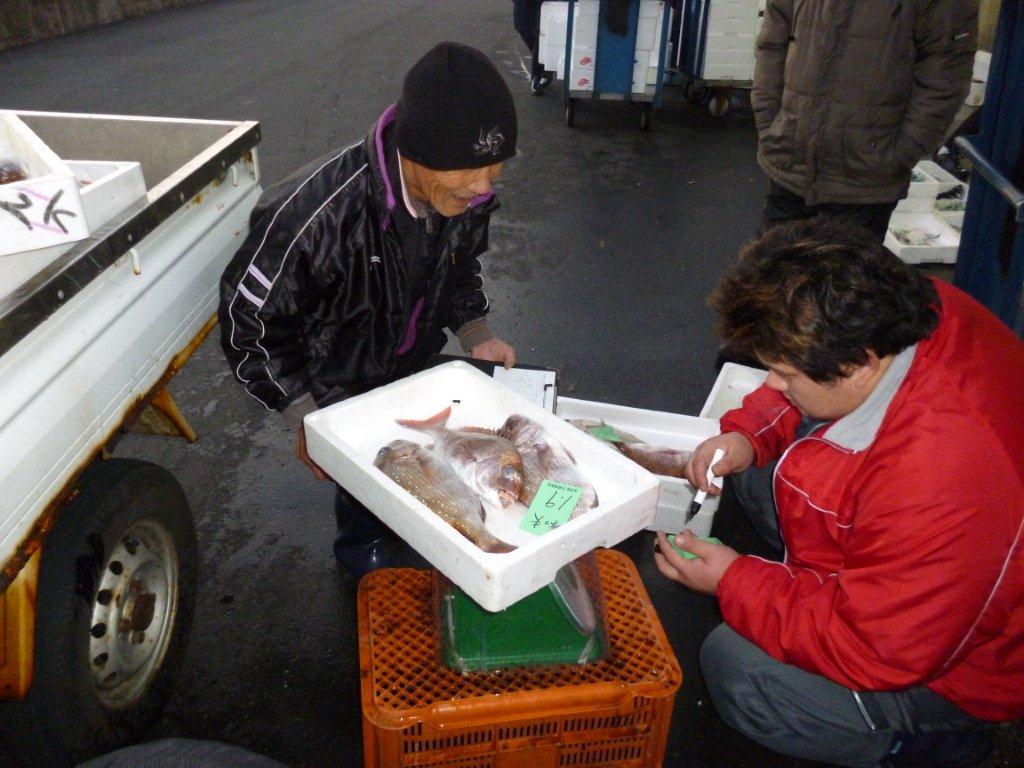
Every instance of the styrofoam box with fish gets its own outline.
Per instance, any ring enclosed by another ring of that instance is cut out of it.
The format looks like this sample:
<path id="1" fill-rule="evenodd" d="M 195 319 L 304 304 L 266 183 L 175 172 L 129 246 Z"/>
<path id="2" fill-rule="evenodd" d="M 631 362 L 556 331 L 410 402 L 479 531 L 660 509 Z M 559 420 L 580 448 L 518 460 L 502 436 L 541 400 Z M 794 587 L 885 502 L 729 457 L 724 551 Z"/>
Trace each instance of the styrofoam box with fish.
<path id="1" fill-rule="evenodd" d="M 935 162 L 928 160 L 921 160 L 912 169 L 907 198 L 917 198 L 934 199 L 940 194 L 948 192 L 963 183 Z"/>
<path id="2" fill-rule="evenodd" d="M 0 185 L 0 201 L 4 206 L 0 221 L 0 256 L 73 242 L 88 237 L 89 231 L 73 172 L 32 130 L 13 113 L 0 110 L 0 160 L 16 160 L 28 178 Z"/>
<path id="3" fill-rule="evenodd" d="M 612 546 L 644 528 L 653 521 L 658 495 L 658 479 L 611 448 L 516 394 L 468 364 L 458 361 L 441 365 L 310 414 L 305 420 L 309 456 L 433 565 L 488 611 L 502 610 L 551 582 L 559 568 L 598 547 Z M 394 439 L 406 439 L 425 445 L 431 442 L 426 434 L 397 425 L 396 419 L 427 419 L 451 405 L 450 428 L 469 426 L 498 429 L 510 415 L 519 413 L 539 423 L 574 456 L 581 474 L 595 487 L 599 505 L 539 537 L 518 529 L 526 508 L 520 505 L 508 510 L 487 509 L 486 526 L 494 536 L 518 547 L 510 553 L 485 553 L 372 465 L 378 450 Z"/>
<path id="4" fill-rule="evenodd" d="M 704 440 L 720 433 L 717 421 L 691 416 L 569 398 L 559 397 L 556 406 L 556 415 L 565 420 L 584 419 L 602 421 L 615 428 L 629 433 L 651 444 L 681 450 L 693 451 Z M 685 523 L 685 516 L 695 495 L 695 489 L 684 479 L 657 475 L 660 486 L 657 513 L 647 526 L 647 530 L 662 530 L 676 534 L 685 527 L 690 529 L 700 536 L 709 535 L 714 515 L 718 507 L 719 497 L 709 495 L 698 514 L 689 523 Z M 597 438 L 585 435 L 588 440 L 600 442 Z"/>
<path id="5" fill-rule="evenodd" d="M 890 219 L 884 242 L 885 247 L 907 264 L 934 263 L 955 264 L 960 238 L 959 233 L 937 215 L 930 213 L 894 213 Z"/>
<path id="6" fill-rule="evenodd" d="M 767 377 L 767 370 L 727 362 L 723 366 L 709 395 L 700 413 L 700 417 L 717 420 L 728 411 L 740 407 L 745 396 L 761 386 Z"/>

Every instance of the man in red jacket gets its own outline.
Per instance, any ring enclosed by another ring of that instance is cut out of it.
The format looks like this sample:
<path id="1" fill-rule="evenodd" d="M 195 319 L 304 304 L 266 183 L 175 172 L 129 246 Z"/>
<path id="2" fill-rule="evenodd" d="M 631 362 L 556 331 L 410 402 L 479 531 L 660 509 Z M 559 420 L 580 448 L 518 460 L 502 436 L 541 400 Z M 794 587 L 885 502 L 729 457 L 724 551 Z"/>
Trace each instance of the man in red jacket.
<path id="1" fill-rule="evenodd" d="M 981 305 L 952 286 L 925 278 L 887 253 L 865 230 L 822 219 L 776 227 L 749 245 L 711 298 L 729 351 L 761 360 L 769 370 L 767 382 L 721 419 L 722 433 L 698 447 L 687 473 L 700 488 L 714 449 L 726 450 L 714 472 L 732 477 L 737 496 L 760 531 L 783 551 L 781 562 L 754 557 L 683 534 L 681 543 L 698 558 L 684 561 L 660 534 L 655 559 L 663 574 L 693 589 L 717 596 L 725 622 L 707 637 L 700 661 L 716 709 L 727 723 L 772 749 L 795 756 L 853 766 L 967 765 L 984 757 L 989 747 L 989 724 L 1024 717 L 1024 344 Z"/>

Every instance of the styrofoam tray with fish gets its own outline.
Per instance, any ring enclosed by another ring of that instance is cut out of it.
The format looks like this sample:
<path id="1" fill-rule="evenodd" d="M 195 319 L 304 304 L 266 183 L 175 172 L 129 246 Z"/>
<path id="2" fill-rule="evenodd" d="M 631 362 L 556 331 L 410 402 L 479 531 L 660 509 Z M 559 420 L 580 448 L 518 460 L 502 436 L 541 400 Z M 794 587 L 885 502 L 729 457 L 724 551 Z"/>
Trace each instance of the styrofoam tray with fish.
<path id="1" fill-rule="evenodd" d="M 709 395 L 700 413 L 700 417 L 717 420 L 728 411 L 740 407 L 745 396 L 761 386 L 767 377 L 767 370 L 727 362 L 723 366 Z"/>
<path id="2" fill-rule="evenodd" d="M 692 451 L 704 440 L 720 433 L 718 421 L 698 417 L 570 398 L 559 397 L 556 407 L 556 415 L 565 420 L 585 419 L 605 422 L 615 428 L 629 433 L 651 444 L 681 450 Z M 663 530 L 674 534 L 687 527 L 700 535 L 707 535 L 719 503 L 719 496 L 709 496 L 694 519 L 685 524 L 685 515 L 696 493 L 695 488 L 683 479 L 658 475 L 660 489 L 656 515 L 646 530 Z M 597 438 L 587 436 L 591 441 L 600 442 Z"/>
<path id="3" fill-rule="evenodd" d="M 933 200 L 940 194 L 950 191 L 962 183 L 954 176 L 933 161 L 927 160 L 921 160 L 912 168 L 907 197 L 911 199 L 917 198 Z"/>
<path id="4" fill-rule="evenodd" d="M 933 263 L 955 264 L 960 239 L 958 233 L 934 213 L 906 213 L 895 214 L 891 217 L 883 245 L 907 264 Z"/>
<path id="5" fill-rule="evenodd" d="M 554 580 L 557 569 L 598 547 L 614 545 L 647 526 L 654 518 L 658 492 L 658 479 L 617 452 L 521 397 L 466 363 L 452 361 L 310 414 L 305 420 L 308 452 L 312 459 L 424 557 L 488 611 L 500 611 Z M 486 527 L 492 535 L 518 548 L 508 553 L 485 552 L 375 467 L 373 462 L 381 448 L 394 440 L 409 440 L 425 446 L 431 442 L 429 435 L 398 425 L 397 419 L 424 420 L 449 406 L 453 409 L 447 426 L 453 429 L 469 426 L 497 430 L 511 414 L 521 414 L 536 422 L 573 454 L 580 472 L 595 487 L 599 505 L 539 537 L 518 529 L 526 509 L 521 505 L 506 510 L 487 507 Z"/>

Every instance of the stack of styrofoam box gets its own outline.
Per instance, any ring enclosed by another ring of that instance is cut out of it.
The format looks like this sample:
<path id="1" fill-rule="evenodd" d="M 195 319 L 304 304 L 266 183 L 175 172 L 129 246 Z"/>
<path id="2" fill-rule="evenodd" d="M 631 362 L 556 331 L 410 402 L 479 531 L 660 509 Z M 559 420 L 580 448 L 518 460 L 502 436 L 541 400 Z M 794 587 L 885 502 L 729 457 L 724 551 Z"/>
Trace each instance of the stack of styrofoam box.
<path id="1" fill-rule="evenodd" d="M 557 72 L 560 79 L 564 77 L 565 61 L 565 44 L 567 32 L 568 4 L 564 2 L 544 2 L 541 7 L 540 30 L 538 48 L 538 59 L 547 71 Z"/>
<path id="2" fill-rule="evenodd" d="M 594 89 L 600 4 L 599 0 L 579 0 L 574 7 L 572 57 L 569 70 L 570 90 L 589 91 Z M 656 83 L 664 6 L 663 0 L 641 0 L 637 31 L 632 88 L 633 93 L 644 93 L 648 86 Z M 565 44 L 567 32 L 568 4 L 564 2 L 547 2 L 542 4 L 538 58 L 547 70 L 557 71 L 559 79 L 565 77 Z"/>
<path id="3" fill-rule="evenodd" d="M 907 197 L 899 202 L 890 220 L 885 239 L 885 246 L 906 263 L 955 263 L 959 244 L 963 215 L 962 211 L 944 211 L 936 208 L 938 195 L 948 192 L 959 186 L 968 187 L 937 164 L 929 160 L 922 160 L 914 167 Z M 934 240 L 926 245 L 912 246 L 900 242 L 894 231 L 899 229 L 915 229 L 934 235 Z"/>
<path id="4" fill-rule="evenodd" d="M 633 93 L 644 93 L 648 87 L 657 84 L 658 58 L 662 35 L 662 22 L 664 14 L 664 3 L 654 0 L 641 0 L 636 39 L 635 61 L 633 74 L 632 89 Z M 666 67 L 670 57 L 669 52 L 666 47 L 665 55 Z M 670 12 L 670 28 L 671 26 L 671 10 Z"/>
<path id="5" fill-rule="evenodd" d="M 594 89 L 600 4 L 599 0 L 580 0 L 577 4 L 573 24 L 572 57 L 569 70 L 570 90 L 590 91 Z"/>
<path id="6" fill-rule="evenodd" d="M 10 159 L 19 163 L 27 173 L 27 179 L 0 185 L 0 231 L 0 256 L 73 242 L 88 236 L 89 231 L 73 172 L 33 131 L 12 112 L 0 110 L 0 160 Z"/>
<path id="7" fill-rule="evenodd" d="M 94 233 L 134 203 L 145 197 L 147 191 L 140 164 L 136 162 L 79 161 L 69 160 L 65 162 L 73 174 L 80 193 L 82 212 L 90 232 Z M 0 254 L 0 300 L 23 284 L 72 247 L 73 243 L 64 243 L 50 247 L 9 254 Z"/>
<path id="8" fill-rule="evenodd" d="M 705 80 L 718 80 L 747 82 L 753 79 L 755 43 L 760 24 L 759 11 L 761 7 L 759 0 L 705 0 L 710 3 L 704 46 L 704 53 L 700 75 Z"/>

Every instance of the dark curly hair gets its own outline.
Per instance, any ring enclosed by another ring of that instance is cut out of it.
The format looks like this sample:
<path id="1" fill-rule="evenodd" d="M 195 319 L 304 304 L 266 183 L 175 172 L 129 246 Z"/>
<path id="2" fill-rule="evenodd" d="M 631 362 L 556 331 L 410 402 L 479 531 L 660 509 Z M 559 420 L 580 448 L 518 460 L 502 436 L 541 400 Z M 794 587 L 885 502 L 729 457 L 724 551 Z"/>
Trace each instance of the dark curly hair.
<path id="1" fill-rule="evenodd" d="M 897 352 L 931 335 L 937 325 L 939 300 L 932 282 L 891 255 L 867 230 L 834 217 L 819 217 L 776 226 L 742 248 L 739 262 L 723 278 L 708 301 L 721 317 L 718 329 L 729 353 L 741 357 L 791 365 L 819 383 L 831 382 L 867 361 L 869 349 L 881 358 Z"/>

